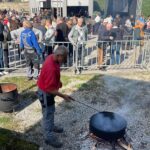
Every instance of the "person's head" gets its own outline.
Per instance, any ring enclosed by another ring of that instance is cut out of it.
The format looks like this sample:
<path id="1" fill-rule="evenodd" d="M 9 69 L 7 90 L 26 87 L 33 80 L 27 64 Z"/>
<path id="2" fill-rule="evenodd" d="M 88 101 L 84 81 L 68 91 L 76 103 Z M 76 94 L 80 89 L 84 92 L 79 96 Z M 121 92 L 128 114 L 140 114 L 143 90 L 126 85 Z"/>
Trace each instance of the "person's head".
<path id="1" fill-rule="evenodd" d="M 32 28 L 33 27 L 31 22 L 27 20 L 23 21 L 23 27 L 26 28 Z"/>
<path id="2" fill-rule="evenodd" d="M 33 19 L 33 23 L 39 23 L 38 17 L 34 17 Z"/>
<path id="3" fill-rule="evenodd" d="M 67 20 L 67 23 L 66 23 L 69 28 L 72 28 L 73 23 L 72 19 Z"/>
<path id="4" fill-rule="evenodd" d="M 77 17 L 73 17 L 72 20 L 73 20 L 73 24 L 76 25 L 77 23 Z"/>
<path id="5" fill-rule="evenodd" d="M 116 18 L 120 18 L 120 15 L 118 14 L 116 14 Z"/>
<path id="6" fill-rule="evenodd" d="M 11 20 L 15 21 L 16 19 L 16 17 L 14 16 L 12 16 Z"/>
<path id="7" fill-rule="evenodd" d="M 67 58 L 68 51 L 67 47 L 66 47 L 62 45 L 57 47 L 54 49 L 54 54 L 57 62 L 61 64 L 64 62 L 66 62 Z"/>
<path id="8" fill-rule="evenodd" d="M 108 20 L 106 19 L 104 19 L 103 22 L 103 26 L 106 26 L 108 24 Z"/>
<path id="9" fill-rule="evenodd" d="M 106 30 L 110 31 L 112 28 L 112 24 L 108 23 L 106 26 Z"/>
<path id="10" fill-rule="evenodd" d="M 1 11 L 0 13 L 0 20 L 3 20 L 4 19 L 4 15 Z"/>
<path id="11" fill-rule="evenodd" d="M 41 26 L 46 26 L 46 19 L 42 19 L 41 22 Z"/>
<path id="12" fill-rule="evenodd" d="M 49 27 L 52 25 L 52 20 L 50 19 L 46 19 L 46 26 Z"/>
<path id="13" fill-rule="evenodd" d="M 64 21 L 65 20 L 61 17 L 58 17 L 57 20 L 57 24 L 63 23 Z"/>
<path id="14" fill-rule="evenodd" d="M 130 15 L 130 18 L 133 19 L 134 19 L 134 15 Z"/>
<path id="15" fill-rule="evenodd" d="M 82 18 L 78 18 L 78 19 L 77 23 L 79 27 L 82 27 L 83 25 L 84 19 Z"/>

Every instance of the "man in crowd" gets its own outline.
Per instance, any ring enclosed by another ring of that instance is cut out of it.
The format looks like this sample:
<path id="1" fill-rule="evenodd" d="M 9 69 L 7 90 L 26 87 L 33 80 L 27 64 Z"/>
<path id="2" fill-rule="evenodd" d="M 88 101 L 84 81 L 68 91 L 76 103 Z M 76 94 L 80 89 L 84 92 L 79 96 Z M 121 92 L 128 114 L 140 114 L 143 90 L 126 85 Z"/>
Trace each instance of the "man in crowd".
<path id="1" fill-rule="evenodd" d="M 32 78 L 36 79 L 38 78 L 39 68 L 39 55 L 43 54 L 42 53 L 41 47 L 40 49 L 35 33 L 32 30 L 32 24 L 28 21 L 24 21 L 23 23 L 23 27 L 26 29 L 21 33 L 20 40 L 20 48 L 23 49 L 24 49 L 26 59 L 27 67 L 28 67 L 27 72 L 27 76 L 30 81 Z"/>
<path id="2" fill-rule="evenodd" d="M 37 84 L 39 89 L 38 90 L 38 96 L 41 103 L 42 108 L 43 120 L 42 119 L 43 125 L 44 136 L 46 144 L 48 144 L 56 148 L 60 148 L 62 147 L 62 143 L 60 142 L 54 132 L 61 133 L 63 132 L 63 128 L 59 127 L 54 124 L 54 120 L 55 104 L 55 99 L 54 101 L 55 96 L 57 96 L 61 97 L 65 100 L 68 101 L 73 100 L 73 98 L 67 95 L 60 93 L 58 89 L 62 87 L 62 84 L 60 80 L 60 64 L 64 62 L 67 57 L 68 50 L 67 49 L 65 46 L 58 46 L 52 55 L 48 56 L 43 65 Z"/>
<path id="3" fill-rule="evenodd" d="M 118 22 L 113 22 L 113 28 L 111 30 L 112 34 L 110 35 L 114 37 L 113 38 L 111 50 L 111 65 L 118 64 L 120 64 L 120 56 L 121 42 L 119 41 L 123 40 L 123 31 L 120 27 L 119 29 Z"/>
<path id="4" fill-rule="evenodd" d="M 98 33 L 98 60 L 98 65 L 101 65 L 99 66 L 103 65 L 103 55 L 104 57 L 103 50 L 103 45 L 104 44 L 100 43 L 99 42 L 102 41 L 102 36 L 106 28 L 106 26 L 108 23 L 106 19 L 105 19 L 101 25 L 100 25 Z"/>
<path id="5" fill-rule="evenodd" d="M 88 32 L 87 27 L 83 25 L 84 19 L 82 18 L 78 18 L 78 20 L 77 25 L 74 26 L 70 32 L 68 36 L 69 40 L 72 44 L 74 47 L 76 57 L 75 60 L 77 60 L 79 64 L 79 68 L 78 66 L 75 66 L 75 73 L 80 74 L 82 70 L 83 64 L 83 59 L 85 47 L 85 41 L 87 41 L 87 36 Z"/>
<path id="6" fill-rule="evenodd" d="M 10 31 L 12 31 L 18 29 L 20 27 L 20 23 L 19 22 L 16 18 L 15 16 L 12 16 L 10 20 Z"/>
<path id="7" fill-rule="evenodd" d="M 47 19 L 46 22 L 47 31 L 44 38 L 45 40 L 46 47 L 45 48 L 45 52 L 47 56 L 51 54 L 52 54 L 53 50 L 53 47 L 55 39 L 55 30 L 53 26 L 52 25 L 52 20 L 51 19 Z"/>
<path id="8" fill-rule="evenodd" d="M 6 55 L 8 51 L 7 37 L 8 37 L 9 30 L 6 30 L 6 28 L 8 29 L 7 25 L 4 25 L 3 21 L 4 17 L 4 14 L 0 12 L 0 75 L 5 75 L 9 73 L 5 71 L 4 68 L 5 67 L 6 67 L 10 66 L 8 64 L 8 55 Z M 5 62 L 3 61 L 6 60 Z M 4 56 L 6 57 L 3 57 Z M 4 65 L 5 63 L 5 66 Z"/>
<path id="9" fill-rule="evenodd" d="M 110 40 L 111 42 L 114 38 L 111 34 L 112 24 L 108 23 L 107 24 L 107 20 L 104 20 L 103 27 L 102 25 L 100 29 L 99 29 L 98 44 L 98 62 L 100 66 L 99 69 L 103 69 L 101 70 L 105 69 L 105 66 L 102 65 L 106 62 L 103 61 L 104 59 L 107 47 L 107 42 L 108 44 Z M 104 42 L 101 42 L 102 41 Z"/>
<path id="10" fill-rule="evenodd" d="M 67 38 L 68 28 L 62 17 L 58 17 L 57 19 L 56 34 L 56 40 L 55 38 L 56 42 L 62 42 L 62 43 L 67 41 Z"/>

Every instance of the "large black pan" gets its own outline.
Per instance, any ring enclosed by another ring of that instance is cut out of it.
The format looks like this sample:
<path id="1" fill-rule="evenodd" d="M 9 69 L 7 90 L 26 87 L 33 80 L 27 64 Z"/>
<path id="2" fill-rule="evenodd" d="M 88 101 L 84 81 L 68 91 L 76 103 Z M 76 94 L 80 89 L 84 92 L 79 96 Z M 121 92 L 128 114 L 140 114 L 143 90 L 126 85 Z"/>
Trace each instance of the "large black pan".
<path id="1" fill-rule="evenodd" d="M 111 141 L 115 141 L 116 140 L 124 137 L 126 128 L 127 126 L 127 122 L 124 118 L 117 114 L 112 112 L 100 112 L 94 115 L 90 118 L 90 126 L 89 124 L 90 133 L 92 133 L 96 136 L 103 139 Z"/>
<path id="2" fill-rule="evenodd" d="M 90 119 L 89 130 L 90 128 L 90 133 L 92 133 L 96 136 L 103 139 L 108 140 L 111 142 L 113 142 L 117 141 L 117 139 L 123 138 L 125 134 L 125 131 L 127 127 L 127 122 L 124 118 L 117 114 L 112 112 L 99 112 L 99 110 L 88 105 L 80 101 L 76 100 L 74 100 L 74 101 L 87 107 L 98 112 L 99 113 L 94 114 Z"/>

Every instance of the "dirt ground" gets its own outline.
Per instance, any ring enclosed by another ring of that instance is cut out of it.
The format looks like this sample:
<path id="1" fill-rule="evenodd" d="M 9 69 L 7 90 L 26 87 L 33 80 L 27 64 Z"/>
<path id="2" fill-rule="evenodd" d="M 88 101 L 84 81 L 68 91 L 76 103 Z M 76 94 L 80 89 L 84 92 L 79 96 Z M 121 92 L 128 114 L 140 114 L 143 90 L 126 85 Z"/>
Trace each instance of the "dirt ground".
<path id="1" fill-rule="evenodd" d="M 82 75 L 74 79 L 73 75 L 67 77 L 71 79 L 68 83 L 62 90 L 62 91 L 71 95 L 77 100 L 87 104 L 101 111 L 110 111 L 118 113 L 126 119 L 128 123 L 127 134 L 129 138 L 134 150 L 150 150 L 150 72 L 115 72 L 115 73 L 91 75 L 87 76 Z M 93 110 L 75 102 L 67 103 L 60 98 L 56 98 L 56 111 L 55 120 L 56 124 L 63 126 L 65 131 L 63 134 L 58 134 L 59 138 L 63 141 L 64 145 L 61 150 L 93 150 L 93 145 L 97 142 L 86 136 L 89 132 L 89 121 L 91 116 L 97 112 Z M 15 128 L 15 131 L 22 133 L 22 137 L 27 140 L 37 143 L 40 147 L 41 150 L 56 150 L 51 147 L 44 144 L 41 125 L 41 108 L 38 99 L 31 104 L 26 107 L 22 110 L 14 115 L 14 121 L 17 121 L 18 127 Z M 105 142 L 98 144 L 97 150 L 111 150 L 111 145 Z M 122 149 L 116 146 L 117 150 L 121 150 Z"/>

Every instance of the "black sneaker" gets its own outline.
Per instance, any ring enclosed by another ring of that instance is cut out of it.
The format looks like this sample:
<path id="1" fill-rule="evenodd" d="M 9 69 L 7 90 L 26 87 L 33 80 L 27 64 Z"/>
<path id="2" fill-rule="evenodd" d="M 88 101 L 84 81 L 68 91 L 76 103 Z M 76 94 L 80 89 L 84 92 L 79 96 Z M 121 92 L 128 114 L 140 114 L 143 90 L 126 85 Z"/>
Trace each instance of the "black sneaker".
<path id="1" fill-rule="evenodd" d="M 53 132 L 59 133 L 63 133 L 64 129 L 63 131 L 63 128 L 56 126 L 54 126 Z"/>
<path id="2" fill-rule="evenodd" d="M 60 142 L 59 141 L 57 137 L 56 136 L 53 136 L 49 139 L 45 140 L 45 142 L 46 144 L 51 146 L 55 148 L 62 148 L 63 144 Z"/>

